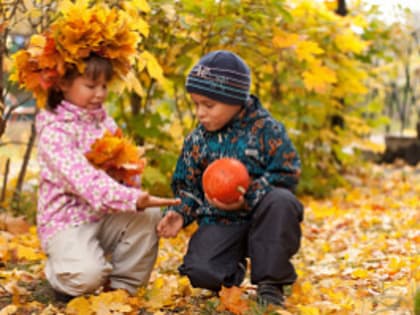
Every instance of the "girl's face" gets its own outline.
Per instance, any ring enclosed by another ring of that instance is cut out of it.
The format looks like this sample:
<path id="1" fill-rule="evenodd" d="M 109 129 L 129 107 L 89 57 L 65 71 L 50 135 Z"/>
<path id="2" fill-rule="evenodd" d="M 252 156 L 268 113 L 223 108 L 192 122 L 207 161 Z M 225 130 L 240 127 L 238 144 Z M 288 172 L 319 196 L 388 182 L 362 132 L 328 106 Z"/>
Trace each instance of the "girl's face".
<path id="1" fill-rule="evenodd" d="M 88 77 L 82 75 L 77 77 L 70 82 L 63 82 L 59 85 L 63 93 L 64 100 L 82 108 L 93 109 L 101 107 L 107 96 L 107 86 L 108 82 L 104 75 L 99 76 L 98 79 L 94 80 Z"/>
<path id="2" fill-rule="evenodd" d="M 232 118 L 240 112 L 242 108 L 240 105 L 232 105 L 220 102 L 199 94 L 191 93 L 191 97 L 196 106 L 196 115 L 199 121 L 207 131 L 215 131 L 219 130 L 225 126 L 226 124 L 230 122 Z"/>

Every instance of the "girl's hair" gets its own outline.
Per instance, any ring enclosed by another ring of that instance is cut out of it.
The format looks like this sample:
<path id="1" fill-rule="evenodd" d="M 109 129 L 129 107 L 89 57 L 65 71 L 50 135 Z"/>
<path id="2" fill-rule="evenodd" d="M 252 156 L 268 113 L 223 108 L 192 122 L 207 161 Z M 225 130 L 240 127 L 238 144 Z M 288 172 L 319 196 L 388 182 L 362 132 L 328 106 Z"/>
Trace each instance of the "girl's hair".
<path id="1" fill-rule="evenodd" d="M 112 64 L 109 59 L 100 56 L 95 54 L 92 54 L 84 60 L 86 66 L 83 74 L 78 71 L 76 66 L 73 67 L 66 71 L 65 75 L 60 79 L 69 83 L 70 83 L 79 76 L 83 75 L 90 79 L 97 80 L 101 75 L 105 76 L 106 81 L 110 81 L 113 76 L 113 69 Z M 48 90 L 47 107 L 49 110 L 53 110 L 60 104 L 64 97 L 62 91 L 56 86 L 54 86 Z"/>

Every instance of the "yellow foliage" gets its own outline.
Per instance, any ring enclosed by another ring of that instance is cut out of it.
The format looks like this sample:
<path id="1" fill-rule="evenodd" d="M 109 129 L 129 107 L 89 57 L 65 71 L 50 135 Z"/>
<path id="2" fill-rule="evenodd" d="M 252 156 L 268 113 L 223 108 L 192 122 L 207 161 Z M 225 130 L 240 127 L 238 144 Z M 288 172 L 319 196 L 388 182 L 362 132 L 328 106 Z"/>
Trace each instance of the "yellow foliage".
<path id="1" fill-rule="evenodd" d="M 67 305 L 66 310 L 66 314 L 73 315 L 71 314 L 77 315 L 81 314 L 86 315 L 92 315 L 101 314 L 105 315 L 118 314 L 132 314 L 133 306 L 137 306 L 137 302 L 134 298 L 130 297 L 126 291 L 122 290 L 117 290 L 110 292 L 102 293 L 98 295 L 93 295 L 89 297 L 85 297 L 83 296 L 72 299 Z"/>
<path id="2" fill-rule="evenodd" d="M 362 53 L 365 48 L 367 47 L 367 43 L 364 41 L 350 29 L 345 29 L 347 30 L 342 30 L 341 33 L 335 35 L 334 40 L 335 43 L 339 49 L 343 52 L 352 52 L 358 54 Z"/>
<path id="3" fill-rule="evenodd" d="M 356 278 L 363 279 L 367 278 L 369 274 L 367 270 L 359 268 L 356 269 L 351 272 L 352 277 Z"/>
<path id="4" fill-rule="evenodd" d="M 165 277 L 160 276 L 155 279 L 152 284 L 151 288 L 146 292 L 145 296 L 146 300 L 144 304 L 148 308 L 152 310 L 158 310 L 164 307 L 170 306 L 174 305 L 176 299 L 175 298 L 182 293 L 185 294 L 189 294 L 190 290 L 189 281 L 184 278 L 177 277 L 169 275 Z"/>
<path id="5" fill-rule="evenodd" d="M 418 232 L 419 206 L 418 199 L 420 174 L 417 167 L 399 169 L 380 166 L 372 166 L 367 172 L 358 176 L 355 186 L 336 190 L 329 198 L 319 200 L 308 197 L 302 198 L 305 208 L 305 220 L 302 225 L 303 236 L 301 249 L 294 259 L 299 277 L 286 301 L 287 310 L 275 310 L 280 315 L 303 314 L 334 314 L 347 315 L 373 313 L 392 305 L 394 314 L 408 312 L 413 308 L 413 293 L 420 280 L 419 258 L 416 254 L 420 240 Z M 4 231 L 0 232 L 0 253 L 2 262 L 7 264 L 11 261 L 18 267 L 13 270 L 0 269 L 0 294 L 8 294 L 22 310 L 30 309 L 38 314 L 123 314 L 132 315 L 143 309 L 154 314 L 163 314 L 178 307 L 186 314 L 199 312 L 200 306 L 195 302 L 204 300 L 202 290 L 192 289 L 187 278 L 177 275 L 176 268 L 181 262 L 189 239 L 196 229 L 197 225 L 191 225 L 174 239 L 161 239 L 158 258 L 149 287 L 141 289 L 136 296 L 130 296 L 124 289 L 115 291 L 75 298 L 68 303 L 64 310 L 44 304 L 25 303 L 32 285 L 19 285 L 45 278 L 42 264 L 34 262 L 34 266 L 28 271 L 19 270 L 19 263 L 28 261 L 28 257 L 37 255 L 41 250 L 34 228 L 24 235 L 13 235 Z M 253 305 L 249 295 L 249 285 L 245 284 L 241 287 L 223 288 L 219 298 L 212 297 L 212 301 L 219 299 L 219 311 L 229 311 L 235 314 L 247 314 Z M 17 314 L 11 304 L 1 311 Z"/>
<path id="6" fill-rule="evenodd" d="M 289 33 L 285 31 L 279 29 L 275 29 L 273 39 L 273 43 L 274 47 L 279 48 L 287 48 L 292 47 L 297 45 L 300 40 L 298 34 L 294 33 Z"/>
<path id="7" fill-rule="evenodd" d="M 324 3 L 327 9 L 331 11 L 335 12 L 336 9 L 337 11 L 337 1 L 335 0 L 324 0 Z"/>
<path id="8" fill-rule="evenodd" d="M 319 308 L 311 306 L 305 306 L 301 305 L 303 306 L 299 306 L 300 315 L 319 315 L 321 314 Z"/>
<path id="9" fill-rule="evenodd" d="M 322 94 L 327 92 L 332 84 L 337 82 L 337 79 L 335 71 L 323 65 L 319 62 L 311 62 L 311 67 L 307 70 L 303 72 L 304 84 L 308 90 L 312 90 L 318 93 Z"/>
<path id="10" fill-rule="evenodd" d="M 156 79 L 159 83 L 163 83 L 164 79 L 163 73 L 162 69 L 157 60 L 150 52 L 146 51 L 144 51 L 139 55 L 138 59 L 143 61 L 148 72 L 151 78 Z"/>
<path id="11" fill-rule="evenodd" d="M 139 79 L 135 73 L 133 72 L 135 71 L 129 71 L 125 77 L 124 79 L 125 85 L 128 91 L 133 91 L 138 95 L 143 97 L 145 94 L 143 87 Z"/>
<path id="12" fill-rule="evenodd" d="M 16 314 L 16 313 L 18 309 L 19 308 L 15 305 L 8 305 L 6 306 L 0 310 L 0 315 L 11 315 Z"/>
<path id="13" fill-rule="evenodd" d="M 319 45 L 317 42 L 308 40 L 304 40 L 306 41 L 301 41 L 297 43 L 296 51 L 297 59 L 301 61 L 304 61 L 313 62 L 316 60 L 316 56 L 320 55 L 324 53 L 324 51 Z"/>
<path id="14" fill-rule="evenodd" d="M 70 315 L 77 315 L 81 314 L 86 315 L 93 315 L 93 312 L 90 307 L 90 303 L 88 299 L 83 296 L 82 296 L 71 300 L 67 305 L 66 309 L 66 313 Z"/>
<path id="15" fill-rule="evenodd" d="M 91 310 L 96 314 L 114 314 L 116 313 L 121 314 L 128 313 L 132 311 L 132 307 L 126 303 L 129 301 L 129 296 L 127 292 L 123 290 L 115 290 L 117 291 L 103 293 L 98 296 L 91 296 L 90 298 Z"/>

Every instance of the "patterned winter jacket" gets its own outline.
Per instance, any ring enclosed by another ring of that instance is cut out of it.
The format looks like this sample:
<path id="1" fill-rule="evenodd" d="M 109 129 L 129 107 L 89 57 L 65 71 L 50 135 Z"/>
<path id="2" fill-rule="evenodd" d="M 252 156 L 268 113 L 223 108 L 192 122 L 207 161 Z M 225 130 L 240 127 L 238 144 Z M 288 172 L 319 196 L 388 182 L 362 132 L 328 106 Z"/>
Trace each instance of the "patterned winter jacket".
<path id="1" fill-rule="evenodd" d="M 136 202 L 140 194 L 140 190 L 127 187 L 118 183 L 101 170 L 95 168 L 89 163 L 84 154 L 89 151 L 92 143 L 98 138 L 102 136 L 105 130 L 115 131 L 117 127 L 113 119 L 107 115 L 103 108 L 91 110 L 81 108 L 67 102 L 62 102 L 54 112 L 43 110 L 37 115 L 36 122 L 38 141 L 38 159 L 40 167 L 37 219 L 37 227 L 42 246 L 46 251 L 49 239 L 59 231 L 85 223 L 98 221 L 106 214 L 124 211 L 136 212 Z"/>
<path id="2" fill-rule="evenodd" d="M 183 215 L 185 226 L 196 220 L 201 224 L 232 224 L 244 222 L 250 220 L 252 210 L 267 193 L 274 187 L 282 187 L 294 190 L 298 182 L 300 174 L 300 161 L 297 153 L 282 124 L 274 119 L 267 110 L 263 109 L 257 97 L 252 96 L 252 102 L 227 125 L 223 129 L 213 132 L 207 132 L 201 124 L 185 138 L 182 151 L 177 163 L 172 182 L 172 188 L 175 196 L 182 199 L 181 205 L 168 207 L 166 211 L 173 210 Z M 223 211 L 212 206 L 205 200 L 202 184 L 202 175 L 207 166 L 213 161 L 222 157 L 230 157 L 237 158 L 245 164 L 252 179 L 251 185 L 245 195 L 245 209 L 238 211 Z"/>

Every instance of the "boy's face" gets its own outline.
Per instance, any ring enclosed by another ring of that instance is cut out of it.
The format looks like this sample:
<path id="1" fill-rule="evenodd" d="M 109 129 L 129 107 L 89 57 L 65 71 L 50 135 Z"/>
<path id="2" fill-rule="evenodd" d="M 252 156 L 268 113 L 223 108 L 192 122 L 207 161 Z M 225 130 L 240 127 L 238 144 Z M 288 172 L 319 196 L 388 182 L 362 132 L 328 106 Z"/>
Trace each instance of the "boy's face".
<path id="1" fill-rule="evenodd" d="M 191 97 L 196 106 L 196 115 L 199 121 L 207 131 L 216 131 L 222 128 L 236 115 L 242 110 L 242 106 L 238 105 L 232 105 L 220 102 L 199 94 L 191 93 Z"/>

